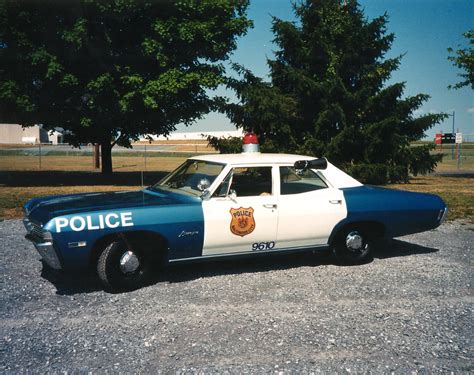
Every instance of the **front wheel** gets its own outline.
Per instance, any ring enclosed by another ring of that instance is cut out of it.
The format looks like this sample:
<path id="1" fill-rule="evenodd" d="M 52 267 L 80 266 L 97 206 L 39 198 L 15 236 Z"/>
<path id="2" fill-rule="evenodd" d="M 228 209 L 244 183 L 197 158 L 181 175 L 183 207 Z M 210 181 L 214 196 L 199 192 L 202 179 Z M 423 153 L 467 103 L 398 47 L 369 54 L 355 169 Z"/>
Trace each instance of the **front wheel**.
<path id="1" fill-rule="evenodd" d="M 134 250 L 123 240 L 118 240 L 112 242 L 104 249 L 99 258 L 97 265 L 97 272 L 100 280 L 106 288 L 112 291 L 127 291 L 136 289 L 144 285 L 150 275 L 151 267 L 151 263 L 146 251 L 142 250 Z"/>
<path id="2" fill-rule="evenodd" d="M 372 260 L 373 242 L 365 229 L 357 227 L 352 227 L 343 230 L 336 240 L 332 247 L 332 252 L 338 261 L 344 264 L 359 264 L 371 261 Z"/>

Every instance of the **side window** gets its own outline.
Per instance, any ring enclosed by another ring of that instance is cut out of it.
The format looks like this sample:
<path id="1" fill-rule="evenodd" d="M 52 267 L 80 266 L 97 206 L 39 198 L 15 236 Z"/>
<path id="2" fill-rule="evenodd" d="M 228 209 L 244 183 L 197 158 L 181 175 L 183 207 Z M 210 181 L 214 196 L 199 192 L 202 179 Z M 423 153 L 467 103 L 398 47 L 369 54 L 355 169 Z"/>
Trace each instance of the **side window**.
<path id="1" fill-rule="evenodd" d="M 225 197 L 233 189 L 236 193 L 237 197 L 254 196 L 259 196 L 272 195 L 272 167 L 239 167 L 232 169 L 216 190 L 213 197 Z"/>
<path id="2" fill-rule="evenodd" d="M 272 195 L 272 178 L 271 167 L 240 167 L 233 169 L 233 176 L 231 185 L 231 189 L 235 190 L 238 197 L 241 196 L 249 196 Z"/>
<path id="3" fill-rule="evenodd" d="M 237 197 L 272 195 L 272 167 L 239 167 L 233 169 L 230 188 L 236 192 Z"/>
<path id="4" fill-rule="evenodd" d="M 280 187 L 281 195 L 297 194 L 316 190 L 323 189 L 328 187 L 326 184 L 316 173 L 309 169 L 303 170 L 296 170 L 292 167 L 280 167 Z"/>

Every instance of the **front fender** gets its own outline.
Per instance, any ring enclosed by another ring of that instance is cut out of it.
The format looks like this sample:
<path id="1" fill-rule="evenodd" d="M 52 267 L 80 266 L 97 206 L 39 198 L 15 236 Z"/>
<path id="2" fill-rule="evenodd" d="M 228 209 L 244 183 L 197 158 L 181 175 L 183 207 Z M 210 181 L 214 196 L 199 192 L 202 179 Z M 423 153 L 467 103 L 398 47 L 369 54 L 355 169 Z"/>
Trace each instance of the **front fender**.
<path id="1" fill-rule="evenodd" d="M 105 237 L 120 233 L 139 232 L 147 232 L 154 233 L 165 239 L 168 245 L 170 259 L 193 257 L 202 255 L 202 250 L 204 235 L 204 220 L 201 206 L 197 204 L 184 204 L 177 206 L 142 207 L 126 210 L 100 211 L 54 217 L 43 227 L 52 233 L 55 248 L 65 268 L 80 268 L 89 266 L 93 250 L 99 241 Z"/>

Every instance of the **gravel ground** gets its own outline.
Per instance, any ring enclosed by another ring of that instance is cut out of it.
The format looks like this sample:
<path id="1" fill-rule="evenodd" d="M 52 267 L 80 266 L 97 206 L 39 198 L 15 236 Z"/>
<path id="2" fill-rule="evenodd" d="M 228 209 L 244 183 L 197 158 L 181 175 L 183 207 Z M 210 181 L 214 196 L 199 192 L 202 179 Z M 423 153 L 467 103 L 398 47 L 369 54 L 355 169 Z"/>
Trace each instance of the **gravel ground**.
<path id="1" fill-rule="evenodd" d="M 84 372 L 247 373 L 410 372 L 474 372 L 473 337 L 473 289 L 472 254 L 474 242 L 474 230 L 459 222 L 445 224 L 434 231 L 404 237 L 392 242 L 378 253 L 374 261 L 366 265 L 349 267 L 335 266 L 323 257 L 307 254 L 173 266 L 155 284 L 134 292 L 123 294 L 106 294 L 94 278 L 75 275 L 60 277 L 44 269 L 33 246 L 23 239 L 24 232 L 20 220 L 0 222 L 1 253 L 0 348 L 0 373 L 35 372 Z"/>

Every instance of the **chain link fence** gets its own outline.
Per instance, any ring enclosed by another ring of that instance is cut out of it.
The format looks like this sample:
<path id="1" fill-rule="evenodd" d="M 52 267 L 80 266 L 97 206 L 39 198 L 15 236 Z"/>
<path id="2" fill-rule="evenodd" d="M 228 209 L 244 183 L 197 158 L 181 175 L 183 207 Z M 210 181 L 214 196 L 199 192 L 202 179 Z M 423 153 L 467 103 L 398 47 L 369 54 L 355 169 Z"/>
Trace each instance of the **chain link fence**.
<path id="1" fill-rule="evenodd" d="M 54 145 L 50 144 L 40 144 L 28 145 L 0 145 L 0 170 L 6 171 L 11 170 L 58 170 L 81 171 L 96 171 L 96 159 L 93 145 L 84 145 L 78 148 L 63 144 Z M 171 165 L 175 165 L 189 156 L 202 154 L 215 153 L 215 150 L 207 146 L 207 141 L 198 143 L 134 144 L 132 148 L 116 146 L 112 149 L 112 157 L 114 170 L 135 171 L 159 170 L 169 170 Z"/>
<path id="2" fill-rule="evenodd" d="M 443 154 L 443 162 L 439 164 L 437 172 L 453 172 L 457 171 L 462 172 L 474 172 L 474 133 L 469 134 L 463 134 L 462 139 L 462 143 L 458 144 L 449 144 L 437 145 L 433 152 L 437 154 Z"/>
<path id="3" fill-rule="evenodd" d="M 54 145 L 50 144 L 14 145 L 0 144 L 0 171 L 97 171 L 93 145 L 83 145 L 78 149 L 66 144 Z M 156 144 L 142 143 L 134 144 L 132 148 L 116 146 L 112 149 L 113 171 L 139 172 L 166 171 L 172 170 L 183 161 L 190 156 L 217 152 L 204 141 L 170 141 Z M 432 153 L 440 153 L 444 155 L 443 162 L 439 164 L 437 172 L 446 172 L 465 171 L 474 172 L 474 134 L 463 134 L 463 143 L 459 145 L 452 145 L 448 144 L 436 146 Z"/>

